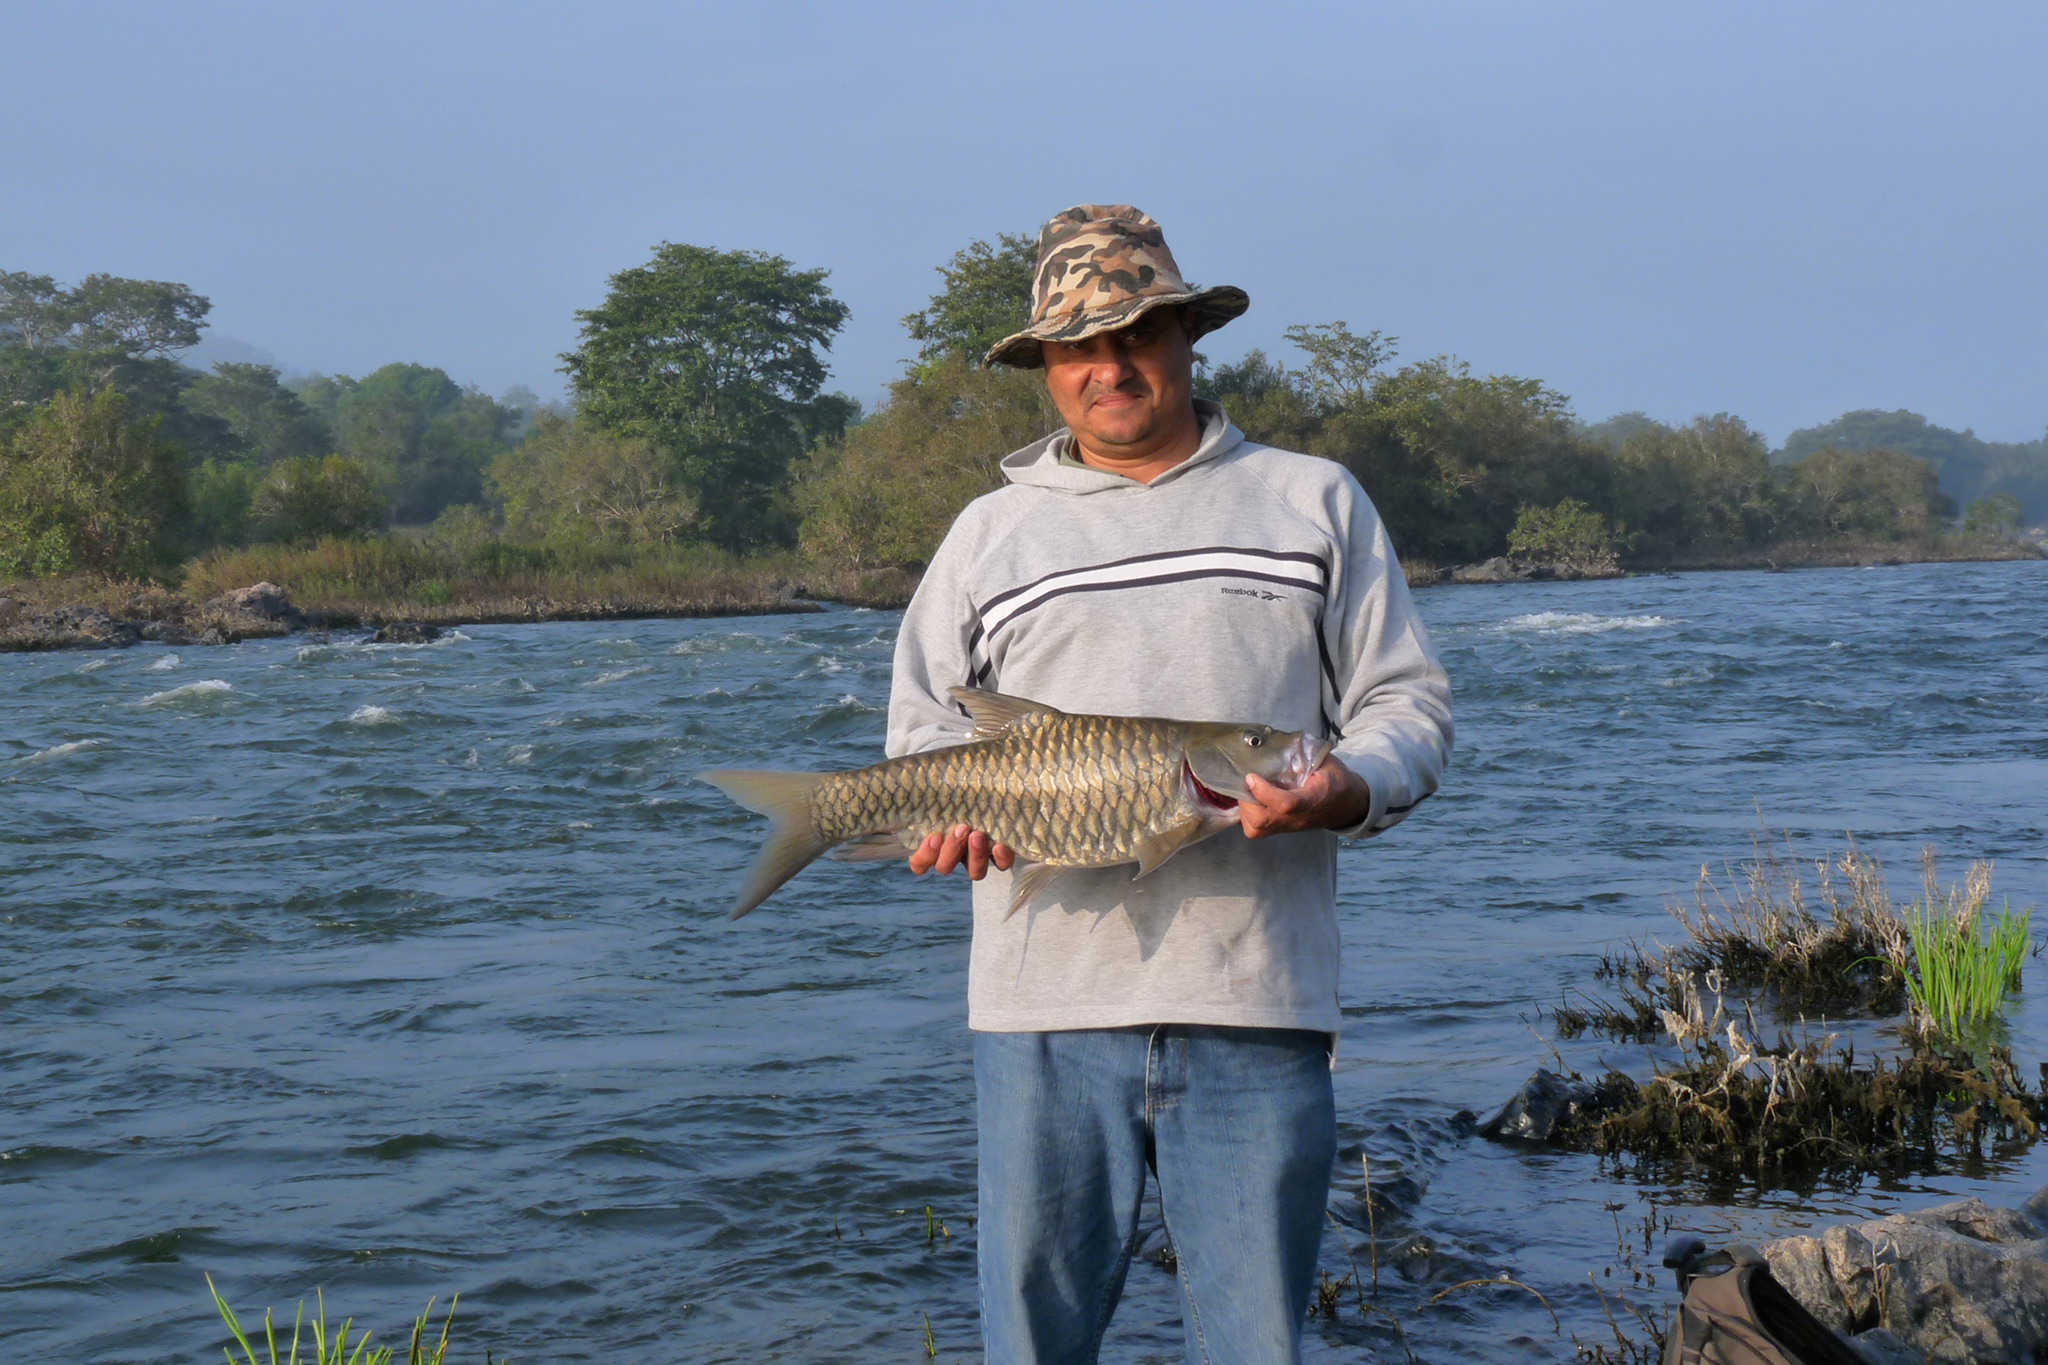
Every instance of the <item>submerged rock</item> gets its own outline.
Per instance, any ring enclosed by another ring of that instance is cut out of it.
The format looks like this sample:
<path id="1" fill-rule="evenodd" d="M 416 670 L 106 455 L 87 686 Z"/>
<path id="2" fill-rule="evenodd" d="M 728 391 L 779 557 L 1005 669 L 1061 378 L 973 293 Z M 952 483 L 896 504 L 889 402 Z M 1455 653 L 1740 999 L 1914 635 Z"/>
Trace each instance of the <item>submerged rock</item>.
<path id="1" fill-rule="evenodd" d="M 442 631 L 440 627 L 432 624 L 407 621 L 396 621 L 381 625 L 365 643 L 398 644 L 424 644 L 440 638 Z"/>
<path id="2" fill-rule="evenodd" d="M 1481 1135 L 1491 1139 L 1543 1144 L 1556 1140 L 1561 1129 L 1590 1121 L 1624 1103 L 1633 1087 L 1623 1088 L 1610 1078 L 1597 1083 L 1539 1068 L 1522 1087 L 1496 1114 L 1478 1128 Z"/>
<path id="3" fill-rule="evenodd" d="M 1762 1247 L 1774 1277 L 1822 1322 L 1841 1333 L 1860 1333 L 1858 1347 L 1902 1343 L 1913 1355 L 1865 1353 L 1873 1359 L 2027 1363 L 2048 1359 L 2048 1187 L 2016 1210 L 1992 1208 L 1976 1197 L 1825 1231 L 1822 1235 L 1785 1238 Z"/>

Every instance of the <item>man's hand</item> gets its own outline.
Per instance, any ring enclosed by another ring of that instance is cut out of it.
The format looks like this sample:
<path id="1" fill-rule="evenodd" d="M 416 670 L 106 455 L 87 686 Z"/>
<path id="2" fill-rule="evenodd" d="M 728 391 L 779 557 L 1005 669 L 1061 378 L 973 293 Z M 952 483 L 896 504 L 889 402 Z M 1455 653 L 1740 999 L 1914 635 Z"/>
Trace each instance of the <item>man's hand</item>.
<path id="1" fill-rule="evenodd" d="M 1370 794 L 1365 782 L 1335 757 L 1329 757 L 1296 788 L 1277 787 L 1254 774 L 1246 777 L 1245 784 L 1249 797 L 1239 802 L 1240 820 L 1244 834 L 1249 838 L 1321 828 L 1340 829 L 1355 825 L 1369 814 Z"/>
<path id="2" fill-rule="evenodd" d="M 909 868 L 919 877 L 932 870 L 948 875 L 964 861 L 968 876 L 975 881 L 983 880 L 992 862 L 998 870 L 1009 871 L 1014 861 L 1014 852 L 1006 845 L 993 842 L 987 834 L 963 824 L 929 834 L 909 856 Z"/>

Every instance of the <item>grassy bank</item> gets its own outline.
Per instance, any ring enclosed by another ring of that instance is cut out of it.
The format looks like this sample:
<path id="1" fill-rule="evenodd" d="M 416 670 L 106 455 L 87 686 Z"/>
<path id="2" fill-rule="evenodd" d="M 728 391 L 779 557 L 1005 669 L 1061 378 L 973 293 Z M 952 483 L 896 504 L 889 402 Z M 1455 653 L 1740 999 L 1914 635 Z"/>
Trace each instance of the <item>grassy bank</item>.
<path id="1" fill-rule="evenodd" d="M 311 628 L 372 627 L 398 621 L 438 624 L 688 617 L 805 611 L 819 600 L 885 608 L 903 605 L 916 585 L 916 576 L 896 569 L 856 570 L 786 554 L 740 557 L 698 547 L 649 554 L 523 546 L 493 540 L 458 548 L 401 535 L 369 540 L 330 540 L 304 547 L 268 546 L 212 553 L 183 567 L 173 586 L 137 580 L 86 576 L 0 582 L 0 651 L 119 645 L 154 639 L 173 644 L 220 643 Z M 282 589 L 298 616 L 268 617 L 237 609 L 225 595 L 266 581 Z"/>
<path id="2" fill-rule="evenodd" d="M 489 538 L 459 546 L 401 534 L 365 540 L 328 540 L 305 546 L 265 545 L 207 554 L 158 582 L 98 576 L 0 581 L 0 652 L 125 645 L 148 639 L 173 644 L 224 643 L 312 628 L 373 627 L 403 621 L 438 625 L 739 615 L 810 610 L 817 601 L 896 609 L 908 602 L 918 575 L 901 567 L 859 568 L 789 553 L 739 556 L 699 546 L 651 551 L 523 545 Z M 2044 552 L 2033 543 L 1957 534 L 1904 542 L 1786 542 L 1753 550 L 1633 558 L 1628 568 L 1638 571 L 1780 568 L 2040 558 Z M 267 582 L 280 587 L 300 616 L 286 618 L 255 616 L 222 601 L 232 591 Z M 1403 565 L 1411 587 L 1448 582 L 1454 570 L 1417 559 Z"/>

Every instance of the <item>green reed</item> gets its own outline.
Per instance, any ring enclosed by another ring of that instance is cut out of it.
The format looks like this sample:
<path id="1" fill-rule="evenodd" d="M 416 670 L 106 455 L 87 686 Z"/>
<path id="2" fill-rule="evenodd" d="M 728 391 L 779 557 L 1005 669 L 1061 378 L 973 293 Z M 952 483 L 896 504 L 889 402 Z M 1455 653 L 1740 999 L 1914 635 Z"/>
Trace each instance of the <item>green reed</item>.
<path id="1" fill-rule="evenodd" d="M 1994 1016 L 2008 993 L 2019 986 L 2023 961 L 2030 948 L 2031 909 L 2014 916 L 2008 901 L 1993 924 L 1982 912 L 1981 899 L 1965 891 L 1962 895 L 1930 896 L 1905 908 L 1903 915 L 1913 951 L 1906 986 L 1916 1015 L 1935 1031 L 1953 1038 Z"/>
<path id="2" fill-rule="evenodd" d="M 329 1341 L 323 1293 L 316 1289 L 316 1314 L 310 1323 L 304 1321 L 303 1300 L 298 1303 L 287 1353 L 281 1357 L 270 1308 L 265 1310 L 262 1335 L 265 1355 L 259 1355 L 233 1310 L 206 1275 L 207 1285 L 216 1307 L 249 1365 L 300 1365 L 301 1330 L 310 1328 L 313 1352 L 306 1365 L 391 1365 L 398 1358 L 393 1347 L 370 1347 L 373 1334 L 367 1329 L 350 1345 L 353 1318 L 345 1319 Z M 458 1295 L 452 1298 L 437 1342 L 427 1341 L 428 1323 L 435 1300 L 430 1299 L 425 1310 L 415 1319 L 403 1365 L 443 1365 Z M 239 1365 L 232 1348 L 222 1348 L 230 1365 Z"/>

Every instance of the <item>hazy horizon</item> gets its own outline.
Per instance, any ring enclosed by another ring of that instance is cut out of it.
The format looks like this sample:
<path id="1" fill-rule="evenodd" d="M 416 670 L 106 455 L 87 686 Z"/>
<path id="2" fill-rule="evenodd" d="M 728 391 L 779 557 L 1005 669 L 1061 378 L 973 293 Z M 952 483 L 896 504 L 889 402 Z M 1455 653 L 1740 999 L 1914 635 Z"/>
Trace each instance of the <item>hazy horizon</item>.
<path id="1" fill-rule="evenodd" d="M 257 349 L 290 371 L 362 374 L 396 360 L 432 365 L 493 395 L 520 384 L 553 398 L 581 310 L 664 240 L 767 251 L 825 270 L 853 314 L 832 352 L 832 384 L 872 408 L 914 349 L 899 323 L 938 287 L 936 267 L 973 239 L 1026 231 L 1072 201 L 1133 201 L 1160 219 L 1188 276 L 1247 288 L 1253 310 L 1202 347 L 1219 364 L 1257 347 L 1291 363 L 1284 327 L 1339 319 L 1400 337 L 1400 362 L 1450 352 L 1480 372 L 1532 376 L 1567 394 L 1583 421 L 1636 409 L 1670 422 L 1727 410 L 1772 441 L 1857 408 L 1908 408 L 1991 441 L 2035 441 L 2048 429 L 2048 273 L 2036 235 L 2048 216 L 2047 10 L 2008 2 L 1941 17 L 1897 4 L 1673 13 L 1609 3 L 1539 13 L 1497 2 L 1261 16 L 1213 5 L 987 16 L 933 5 L 699 11 L 631 2 L 569 13 L 470 6 L 313 8 L 76 6 L 25 11 L 1 63 L 10 210 L 0 222 L 0 267 L 75 281 L 93 272 L 181 281 L 213 301 L 210 335 Z"/>

